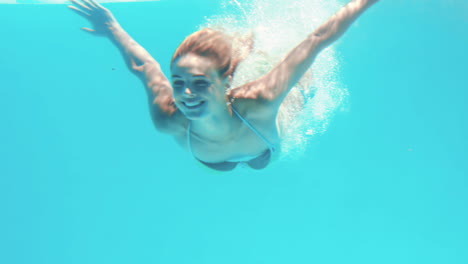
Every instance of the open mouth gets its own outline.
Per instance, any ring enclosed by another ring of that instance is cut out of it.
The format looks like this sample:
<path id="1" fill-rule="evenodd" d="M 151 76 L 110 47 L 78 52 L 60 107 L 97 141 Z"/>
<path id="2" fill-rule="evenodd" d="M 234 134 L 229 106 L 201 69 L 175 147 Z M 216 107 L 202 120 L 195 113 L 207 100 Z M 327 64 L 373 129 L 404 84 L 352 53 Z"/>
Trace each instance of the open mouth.
<path id="1" fill-rule="evenodd" d="M 195 102 L 182 102 L 185 107 L 189 109 L 194 109 L 199 107 L 205 103 L 205 101 L 199 101 Z"/>

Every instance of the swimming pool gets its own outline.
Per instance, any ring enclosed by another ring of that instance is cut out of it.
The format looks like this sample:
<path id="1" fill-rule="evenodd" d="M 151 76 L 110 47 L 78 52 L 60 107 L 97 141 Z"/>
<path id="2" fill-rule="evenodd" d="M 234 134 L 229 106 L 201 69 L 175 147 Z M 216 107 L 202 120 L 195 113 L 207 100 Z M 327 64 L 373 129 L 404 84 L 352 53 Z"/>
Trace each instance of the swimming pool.
<path id="1" fill-rule="evenodd" d="M 338 263 L 466 263 L 468 242 L 467 117 L 467 77 L 465 63 L 468 59 L 468 4 L 463 1 L 380 1 L 359 20 L 333 48 L 338 62 L 337 80 L 349 94 L 330 117 L 323 133 L 312 136 L 304 152 L 259 171 L 241 169 L 222 174 L 212 173 L 200 166 L 169 137 L 156 132 L 151 124 L 142 84 L 127 71 L 120 55 L 110 42 L 78 31 L 87 23 L 61 5 L 0 5 L 1 38 L 0 73 L 0 263 Z M 156 2 L 108 4 L 128 32 L 148 49 L 167 69 L 170 55 L 181 41 L 208 17 L 225 12 L 218 1 L 196 1 L 169 0 Z"/>

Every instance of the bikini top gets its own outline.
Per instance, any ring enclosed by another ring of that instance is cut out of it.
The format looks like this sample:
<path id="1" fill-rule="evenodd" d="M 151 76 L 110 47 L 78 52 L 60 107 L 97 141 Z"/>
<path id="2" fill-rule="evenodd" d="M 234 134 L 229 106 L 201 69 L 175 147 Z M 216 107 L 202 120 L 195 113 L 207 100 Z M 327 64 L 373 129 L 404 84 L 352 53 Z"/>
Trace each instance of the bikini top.
<path id="1" fill-rule="evenodd" d="M 244 163 L 254 169 L 262 169 L 266 167 L 269 163 L 271 159 L 271 155 L 275 152 L 276 149 L 274 144 L 273 144 L 267 139 L 254 127 L 231 105 L 233 111 L 239 119 L 253 131 L 261 140 L 265 142 L 268 147 L 263 153 L 258 156 L 254 157 L 247 157 L 241 160 L 230 160 L 222 162 L 216 163 L 211 163 L 202 161 L 197 158 L 194 154 L 192 149 L 191 140 L 191 122 L 189 123 L 187 131 L 187 140 L 189 149 L 192 155 L 200 162 L 210 168 L 221 171 L 228 171 L 232 170 L 240 163 Z"/>

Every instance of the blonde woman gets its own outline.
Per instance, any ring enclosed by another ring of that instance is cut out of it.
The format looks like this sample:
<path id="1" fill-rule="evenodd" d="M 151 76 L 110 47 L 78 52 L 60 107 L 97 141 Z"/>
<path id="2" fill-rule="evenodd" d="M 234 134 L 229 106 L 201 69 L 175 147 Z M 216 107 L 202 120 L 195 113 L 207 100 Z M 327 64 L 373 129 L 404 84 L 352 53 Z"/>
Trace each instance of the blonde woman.
<path id="1" fill-rule="evenodd" d="M 248 54 L 237 52 L 233 47 L 234 38 L 220 31 L 206 28 L 194 33 L 186 38 L 172 56 L 170 77 L 164 74 L 158 62 L 122 28 L 110 11 L 93 0 L 72 0 L 71 9 L 91 22 L 94 28 L 82 28 L 93 34 L 108 37 L 121 51 L 131 71 L 145 83 L 153 122 L 158 131 L 172 135 L 181 146 L 190 151 L 194 158 L 203 164 L 215 170 L 226 171 L 234 169 L 239 163 L 243 163 L 254 169 L 263 169 L 270 163 L 272 156 L 280 150 L 280 138 L 277 123 L 278 111 L 286 96 L 312 64 L 319 52 L 337 40 L 361 14 L 379 0 L 353 0 L 340 10 L 289 52 L 284 59 L 270 71 L 258 79 L 237 87 L 230 87 L 237 66 Z"/>

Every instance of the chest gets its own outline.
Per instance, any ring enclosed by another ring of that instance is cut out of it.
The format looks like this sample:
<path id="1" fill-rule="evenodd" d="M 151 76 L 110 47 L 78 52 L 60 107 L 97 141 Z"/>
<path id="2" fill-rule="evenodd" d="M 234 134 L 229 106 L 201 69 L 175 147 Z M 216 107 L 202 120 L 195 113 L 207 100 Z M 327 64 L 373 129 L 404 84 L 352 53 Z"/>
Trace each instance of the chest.
<path id="1" fill-rule="evenodd" d="M 270 143 L 276 145 L 279 143 L 279 135 L 275 120 L 270 120 L 263 118 L 255 118 L 255 115 L 246 115 L 245 118 L 249 122 L 250 126 L 245 122 L 240 120 L 239 124 L 232 136 L 222 141 L 212 141 L 205 139 L 194 133 L 189 132 L 188 127 L 184 136 L 180 136 L 177 141 L 197 158 L 206 162 L 212 162 L 214 163 L 229 160 L 242 159 L 250 157 L 256 157 L 270 147 L 265 139 Z"/>

